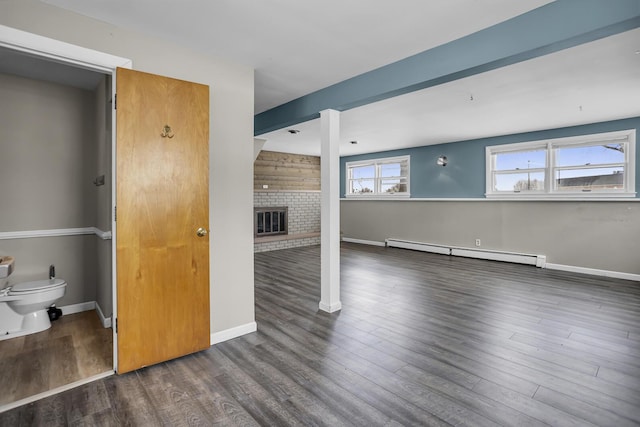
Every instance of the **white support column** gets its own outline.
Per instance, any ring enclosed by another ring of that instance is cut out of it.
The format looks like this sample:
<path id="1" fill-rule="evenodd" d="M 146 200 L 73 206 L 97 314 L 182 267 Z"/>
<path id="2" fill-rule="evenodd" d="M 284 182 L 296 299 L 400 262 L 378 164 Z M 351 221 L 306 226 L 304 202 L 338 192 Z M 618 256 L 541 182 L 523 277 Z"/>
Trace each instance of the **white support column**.
<path id="1" fill-rule="evenodd" d="M 340 298 L 340 220 L 339 179 L 340 175 L 339 166 L 340 114 L 337 110 L 325 110 L 320 113 L 321 129 L 321 300 L 319 304 L 319 309 L 331 313 L 342 309 Z"/>

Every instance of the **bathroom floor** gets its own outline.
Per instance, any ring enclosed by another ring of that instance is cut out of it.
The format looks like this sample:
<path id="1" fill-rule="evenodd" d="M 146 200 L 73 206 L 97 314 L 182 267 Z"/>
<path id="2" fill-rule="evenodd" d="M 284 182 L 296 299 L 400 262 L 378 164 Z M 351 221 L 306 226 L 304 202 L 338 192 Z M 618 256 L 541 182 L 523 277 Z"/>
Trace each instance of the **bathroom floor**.
<path id="1" fill-rule="evenodd" d="M 113 368 L 112 329 L 103 327 L 96 312 L 94 310 L 64 316 L 53 322 L 50 329 L 36 334 L 0 341 L 0 406 L 108 371 Z"/>

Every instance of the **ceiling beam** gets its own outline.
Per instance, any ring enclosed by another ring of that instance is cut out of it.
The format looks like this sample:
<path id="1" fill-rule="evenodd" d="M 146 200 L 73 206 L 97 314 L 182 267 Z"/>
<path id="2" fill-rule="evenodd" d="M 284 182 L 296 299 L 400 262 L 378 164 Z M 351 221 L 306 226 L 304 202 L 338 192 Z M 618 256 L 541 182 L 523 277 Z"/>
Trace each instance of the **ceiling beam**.
<path id="1" fill-rule="evenodd" d="M 319 112 L 326 109 L 343 111 L 385 99 L 449 82 L 569 48 L 640 27 L 640 0 L 558 0 L 544 6 L 475 33 L 346 80 L 296 99 L 256 115 L 254 119 L 254 134 L 259 135 L 319 117 Z"/>

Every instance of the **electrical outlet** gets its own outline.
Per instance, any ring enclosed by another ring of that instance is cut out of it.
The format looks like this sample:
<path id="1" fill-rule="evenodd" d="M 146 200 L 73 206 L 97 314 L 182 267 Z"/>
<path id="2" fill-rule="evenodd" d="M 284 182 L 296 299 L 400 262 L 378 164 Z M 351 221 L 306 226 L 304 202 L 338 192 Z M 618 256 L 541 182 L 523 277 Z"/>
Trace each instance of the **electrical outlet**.
<path id="1" fill-rule="evenodd" d="M 480 247 L 481 245 L 481 239 L 476 239 L 475 242 L 475 246 Z"/>

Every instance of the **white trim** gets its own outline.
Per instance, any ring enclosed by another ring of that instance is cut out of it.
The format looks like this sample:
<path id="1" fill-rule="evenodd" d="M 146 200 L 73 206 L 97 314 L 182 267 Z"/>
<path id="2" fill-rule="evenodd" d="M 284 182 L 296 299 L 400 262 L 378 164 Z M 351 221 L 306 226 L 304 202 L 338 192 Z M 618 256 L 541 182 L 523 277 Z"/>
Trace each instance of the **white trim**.
<path id="1" fill-rule="evenodd" d="M 63 316 L 66 315 L 74 314 L 87 311 L 94 310 L 96 306 L 96 301 L 90 301 L 88 302 L 56 307 L 62 310 Z"/>
<path id="2" fill-rule="evenodd" d="M 392 201 L 415 202 L 502 202 L 506 201 L 519 202 L 549 201 L 562 202 L 582 202 L 586 201 L 591 202 L 640 202 L 640 198 L 621 198 L 616 195 L 609 198 L 600 194 L 598 197 L 588 198 L 578 195 L 575 197 L 567 198 L 547 197 L 548 195 L 537 197 L 528 196 L 520 198 L 507 197 L 477 198 L 414 198 L 406 199 L 383 197 L 385 198 L 362 198 L 362 200 L 375 201 Z M 353 201 L 361 198 L 349 198 L 340 198 L 341 201 Z"/>
<path id="3" fill-rule="evenodd" d="M 96 301 L 87 301 L 89 302 L 80 303 L 56 307 L 62 310 L 63 316 L 94 310 L 96 311 L 104 328 L 110 328 L 112 323 L 111 322 L 111 317 L 105 317 L 101 308 Z"/>
<path id="4" fill-rule="evenodd" d="M 116 67 L 127 68 L 132 68 L 132 61 L 128 59 L 101 52 L 19 30 L 2 25 L 0 25 L 0 47 L 6 48 L 22 52 L 39 57 L 63 63 L 82 68 L 101 72 L 111 74 Z"/>
<path id="5" fill-rule="evenodd" d="M 378 246 L 382 247 L 386 246 L 384 242 L 382 242 L 367 240 L 356 239 L 347 237 L 343 237 L 341 240 L 345 242 L 349 242 L 352 243 L 369 245 L 374 246 Z"/>
<path id="6" fill-rule="evenodd" d="M 621 192 L 613 193 L 596 192 L 592 193 L 588 192 L 578 193 L 561 193 L 557 192 L 557 193 L 536 194 L 528 193 L 520 199 L 520 193 L 502 193 L 486 194 L 487 199 L 500 200 L 516 200 L 518 201 L 523 200 L 534 201 L 538 200 L 545 201 L 629 201 L 636 198 L 637 193 L 619 193 Z M 584 194 L 598 194 L 593 197 L 585 197 Z"/>
<path id="7" fill-rule="evenodd" d="M 270 189 L 253 189 L 254 193 L 321 193 L 321 190 L 292 190 L 286 189 L 288 190 Z"/>
<path id="8" fill-rule="evenodd" d="M 94 234 L 104 240 L 109 240 L 113 237 L 111 231 L 103 231 L 95 227 L 87 227 L 83 228 L 50 229 L 44 230 L 30 230 L 6 232 L 0 232 L 0 240 L 15 239 L 37 238 L 46 237 L 73 236 L 76 235 L 89 235 Z"/>
<path id="9" fill-rule="evenodd" d="M 110 328 L 112 325 L 112 318 L 110 317 L 105 317 L 105 316 L 99 304 L 96 301 L 95 306 L 95 308 L 97 313 L 104 328 Z"/>
<path id="10" fill-rule="evenodd" d="M 552 270 L 557 270 L 599 276 L 629 280 L 634 281 L 640 281 L 640 274 L 629 273 L 606 270 L 596 269 L 584 267 L 565 265 L 560 264 L 546 263 L 545 268 Z"/>
<path id="11" fill-rule="evenodd" d="M 243 335 L 257 331 L 257 322 L 251 322 L 249 323 L 235 327 L 211 334 L 210 341 L 211 345 L 217 344 L 226 341 L 239 337 Z"/>
<path id="12" fill-rule="evenodd" d="M 132 69 L 132 60 L 77 46 L 57 40 L 37 35 L 0 25 L 0 46 L 28 53 L 36 57 L 45 58 L 62 63 L 102 72 L 112 75 L 112 99 L 114 99 L 116 90 L 116 68 L 123 68 Z M 116 120 L 116 110 L 112 108 L 111 150 L 112 156 L 112 188 L 111 192 L 112 202 L 112 210 L 115 210 L 116 202 Z M 116 272 L 117 260 L 116 244 L 112 244 L 112 285 L 113 307 L 114 313 L 117 313 L 117 276 Z M 118 338 L 113 327 L 113 354 L 114 370 L 117 370 L 118 360 Z M 116 237 L 115 215 L 112 216 L 113 241 Z"/>
<path id="13" fill-rule="evenodd" d="M 382 193 L 373 193 L 377 195 L 370 196 L 366 193 L 362 195 L 356 194 L 346 194 L 345 199 L 356 200 L 356 199 L 365 200 L 377 200 L 400 199 L 407 199 L 411 197 L 409 192 L 405 193 L 391 193 L 385 196 L 379 195 Z"/>
<path id="14" fill-rule="evenodd" d="M 485 146 L 485 197 L 490 198 L 513 199 L 528 198 L 571 199 L 575 198 L 586 199 L 596 198 L 598 199 L 636 197 L 635 185 L 635 151 L 636 129 L 631 129 L 567 137 L 508 144 Z M 559 170 L 582 168 L 595 169 L 613 167 L 622 167 L 624 171 L 624 189 L 607 189 L 583 191 L 579 189 L 568 191 L 561 191 L 556 189 L 555 172 Z M 615 142 L 620 142 L 625 144 L 624 162 L 612 164 L 590 164 L 582 166 L 560 167 L 556 165 L 555 156 L 557 150 L 578 146 L 592 146 Z M 495 155 L 507 153 L 530 151 L 544 150 L 546 158 L 545 167 L 516 170 L 509 170 L 495 171 Z M 515 173 L 523 174 L 530 173 L 544 173 L 544 189 L 521 192 L 511 191 L 494 191 L 494 179 L 496 175 L 512 174 Z"/>
<path id="15" fill-rule="evenodd" d="M 319 309 L 323 311 L 328 313 L 332 313 L 338 311 L 342 309 L 342 305 L 340 301 L 334 302 L 330 304 L 327 304 L 321 301 L 319 303 Z"/>
<path id="16" fill-rule="evenodd" d="M 45 392 L 41 393 L 13 402 L 4 405 L 0 405 L 0 413 L 2 413 L 33 402 L 49 397 L 98 380 L 114 375 L 115 371 L 106 371 L 106 372 L 94 375 L 90 377 L 79 380 L 72 383 L 61 386 Z"/>
<path id="17" fill-rule="evenodd" d="M 411 155 L 398 156 L 379 158 L 375 158 L 364 160 L 360 160 L 345 162 L 345 197 L 357 199 L 383 198 L 410 198 L 410 171 Z M 397 163 L 401 164 L 406 162 L 406 177 L 401 175 L 400 179 L 405 178 L 406 182 L 407 192 L 391 193 L 380 192 L 380 182 L 384 179 L 380 175 L 380 166 L 386 164 L 392 164 Z M 374 182 L 374 193 L 355 193 L 353 194 L 349 192 L 350 173 L 350 169 L 354 167 L 365 166 L 373 166 L 375 170 L 375 176 L 371 178 Z"/>
<path id="18" fill-rule="evenodd" d="M 103 231 L 95 227 L 91 227 L 93 230 L 95 235 L 97 236 L 103 240 L 111 240 L 112 238 L 112 232 L 110 231 Z"/>
<path id="19" fill-rule="evenodd" d="M 582 145 L 584 144 L 597 145 L 598 143 L 609 142 L 616 139 L 627 140 L 631 133 L 635 133 L 635 129 L 626 129 L 617 131 L 603 132 L 592 134 L 575 135 L 573 136 L 529 141 L 488 146 L 487 147 L 501 152 L 520 151 L 528 149 L 543 148 L 547 148 L 549 144 L 554 145 Z"/>

